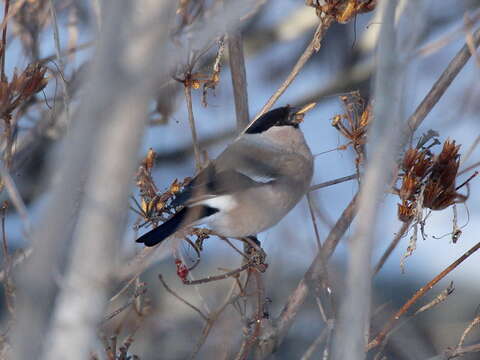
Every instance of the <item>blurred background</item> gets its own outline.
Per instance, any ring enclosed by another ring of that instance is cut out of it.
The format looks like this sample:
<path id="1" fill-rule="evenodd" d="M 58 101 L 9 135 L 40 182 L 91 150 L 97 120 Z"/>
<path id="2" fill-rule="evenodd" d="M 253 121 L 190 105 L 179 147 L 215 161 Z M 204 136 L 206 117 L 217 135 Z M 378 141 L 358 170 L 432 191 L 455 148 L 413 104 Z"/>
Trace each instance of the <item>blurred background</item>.
<path id="1" fill-rule="evenodd" d="M 4 122 L 2 132 L 12 131 L 13 151 L 9 168 L 34 230 L 38 226 L 55 180 L 59 146 L 68 128 L 64 108 L 66 85 L 70 112 L 74 113 L 83 94 L 82 82 L 89 68 L 99 30 L 97 12 L 100 1 L 53 1 L 58 23 L 61 54 L 57 56 L 50 2 L 30 0 L 11 1 L 4 59 L 6 76 L 11 79 L 15 71 L 22 72 L 28 64 L 39 63 L 46 67 L 46 86 L 13 112 L 13 131 Z M 315 172 L 312 185 L 354 174 L 356 153 L 350 148 L 342 148 L 348 141 L 331 124 L 334 116 L 346 112 L 340 96 L 358 90 L 366 102 L 372 100 L 371 91 L 379 26 L 379 20 L 373 11 L 356 15 L 346 24 L 334 23 L 328 29 L 318 53 L 314 54 L 275 106 L 294 105 L 315 101 L 317 105 L 306 117 L 302 127 L 315 158 Z M 141 277 L 147 288 L 146 294 L 138 297 L 148 309 L 148 315 L 140 316 L 130 308 L 103 324 L 94 353 L 99 359 L 108 358 L 108 351 L 102 352 L 102 340 L 117 335 L 119 345 L 135 331 L 134 340 L 127 353 L 143 359 L 185 359 L 190 357 L 205 324 L 199 315 L 166 291 L 157 278 L 159 272 L 173 290 L 206 313 L 220 305 L 233 280 L 223 280 L 197 286 L 186 286 L 177 278 L 173 256 L 151 266 Z M 462 193 L 469 194 L 468 201 L 457 206 L 461 235 L 456 243 L 452 242 L 452 208 L 431 212 L 425 224 L 424 238 L 419 234 L 416 250 L 405 260 L 403 272 L 400 265 L 413 230 L 403 237 L 373 282 L 372 333 L 378 331 L 391 313 L 402 305 L 422 286 L 479 241 L 480 213 L 478 178 L 474 178 Z M 478 26 L 480 18 L 480 4 L 477 0 L 400 1 L 397 10 L 399 49 L 414 47 L 408 57 L 401 117 L 410 116 L 452 58 Z M 243 37 L 250 118 L 254 117 L 287 76 L 311 40 L 319 19 L 314 8 L 298 0 L 258 1 L 258 7 L 238 28 Z M 480 297 L 478 254 L 474 254 L 446 277 L 416 305 L 415 309 L 429 302 L 453 281 L 455 290 L 444 302 L 414 317 L 408 316 L 391 337 L 383 353 L 388 359 L 432 359 L 450 347 L 455 347 L 468 324 L 477 316 Z M 182 83 L 170 78 L 150 100 L 148 123 L 138 156 L 139 165 L 151 147 L 157 154 L 152 175 L 160 193 L 166 191 L 174 179 L 182 179 L 195 173 L 192 140 Z M 303 201 L 276 226 L 258 236 L 267 255 L 268 271 L 264 274 L 265 294 L 269 299 L 268 310 L 272 317 L 278 316 L 288 296 L 298 284 L 317 252 L 317 244 L 307 202 Z M 438 141 L 455 140 L 461 147 L 461 171 L 480 162 L 478 109 L 480 58 L 475 54 L 415 134 L 412 145 L 430 129 L 438 132 Z M 227 49 L 221 58 L 219 80 L 214 89 L 207 89 L 205 106 L 201 89 L 192 89 L 193 109 L 200 148 L 213 160 L 234 138 L 236 129 L 235 110 L 228 54 Z M 325 326 L 313 297 L 309 297 L 285 339 L 271 359 L 301 359 Z M 310 192 L 320 239 L 324 241 L 337 219 L 358 190 L 358 181 L 352 180 Z M 197 359 L 235 358 L 242 336 L 241 313 L 231 308 L 216 321 Z M 240 256 L 219 239 L 211 238 L 205 242 L 200 265 L 192 272 L 196 279 L 217 273 L 219 268 L 234 269 L 241 264 Z M 3 213 L 11 261 L 29 253 L 30 241 L 25 235 L 23 218 L 11 203 L 7 191 L 2 191 L 2 200 L 10 203 Z M 388 194 L 384 197 L 373 256 L 376 263 L 402 225 L 397 216 L 398 195 Z M 348 241 L 353 232 L 352 227 L 341 241 L 328 266 L 335 296 L 341 297 Z M 133 240 L 147 228 L 137 229 L 138 215 L 130 210 L 122 245 L 122 259 L 129 259 L 140 249 Z M 193 72 L 207 76 L 211 74 L 219 46 L 216 42 L 196 63 Z M 192 11 L 208 11 L 214 1 L 172 1 L 177 8 Z M 13 318 L 2 295 L 2 332 L 7 332 Z M 107 314 L 121 306 L 132 296 L 127 294 L 108 306 Z M 473 328 L 464 345 L 479 343 L 480 331 Z M 197 255 L 189 245 L 180 245 L 187 260 Z M 324 352 L 323 345 L 316 348 L 310 358 L 319 360 Z M 457 179 L 459 184 L 474 173 L 472 168 Z M 132 196 L 139 198 L 138 188 L 131 186 Z M 1 146 L 8 148 L 9 136 L 5 135 Z M 112 295 L 122 287 L 120 283 L 110 289 Z M 464 357 L 477 360 L 480 355 L 473 353 Z M 172 48 L 186 46 L 184 38 Z M 438 154 L 442 145 L 437 145 L 430 150 Z"/>

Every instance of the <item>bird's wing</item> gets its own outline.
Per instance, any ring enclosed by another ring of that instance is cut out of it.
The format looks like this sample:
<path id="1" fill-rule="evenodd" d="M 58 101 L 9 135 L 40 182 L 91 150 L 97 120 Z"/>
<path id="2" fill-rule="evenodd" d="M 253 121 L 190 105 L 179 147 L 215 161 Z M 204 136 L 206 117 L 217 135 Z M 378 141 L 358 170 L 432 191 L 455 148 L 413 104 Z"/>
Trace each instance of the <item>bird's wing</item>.
<path id="1" fill-rule="evenodd" d="M 254 180 L 246 175 L 231 169 L 219 171 L 216 171 L 215 166 L 211 164 L 194 178 L 190 184 L 180 193 L 176 197 L 173 201 L 172 205 L 174 206 L 189 205 L 207 199 L 243 190 L 249 188 L 262 185 L 264 183 Z"/>
<path id="2" fill-rule="evenodd" d="M 274 159 L 279 154 L 263 146 L 259 146 L 253 143 L 246 143 L 242 141 L 235 141 L 216 159 L 200 172 L 190 183 L 173 201 L 174 206 L 188 205 L 206 199 L 247 189 L 253 187 L 260 186 L 275 180 L 281 175 L 276 168 Z"/>

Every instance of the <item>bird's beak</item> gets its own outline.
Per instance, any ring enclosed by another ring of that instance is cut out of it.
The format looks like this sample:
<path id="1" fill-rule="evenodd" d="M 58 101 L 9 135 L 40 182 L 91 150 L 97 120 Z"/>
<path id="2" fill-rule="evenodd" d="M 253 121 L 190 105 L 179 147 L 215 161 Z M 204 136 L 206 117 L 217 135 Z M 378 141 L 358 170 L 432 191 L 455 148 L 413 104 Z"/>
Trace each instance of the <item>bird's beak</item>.
<path id="1" fill-rule="evenodd" d="M 305 113 L 307 112 L 316 106 L 316 104 L 317 103 L 314 102 L 310 103 L 301 107 L 295 108 L 293 108 L 294 120 L 296 124 L 300 124 L 303 120 Z"/>

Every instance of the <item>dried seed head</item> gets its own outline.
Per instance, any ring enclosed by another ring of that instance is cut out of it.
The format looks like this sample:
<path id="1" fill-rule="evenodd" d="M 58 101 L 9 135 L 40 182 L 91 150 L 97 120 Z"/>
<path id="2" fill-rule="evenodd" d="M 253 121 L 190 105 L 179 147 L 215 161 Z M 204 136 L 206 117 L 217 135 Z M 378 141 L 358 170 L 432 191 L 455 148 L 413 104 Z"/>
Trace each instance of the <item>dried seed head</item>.
<path id="1" fill-rule="evenodd" d="M 151 147 L 148 151 L 146 156 L 144 160 L 145 167 L 149 172 L 153 168 L 155 160 L 156 154 L 155 152 Z"/>
<path id="2" fill-rule="evenodd" d="M 418 191 L 419 184 L 416 179 L 412 176 L 410 175 L 405 175 L 403 179 L 402 185 L 400 190 L 399 195 L 402 200 L 408 200 L 412 199 L 414 194 Z"/>
<path id="3" fill-rule="evenodd" d="M 318 17 L 330 16 L 334 17 L 337 22 L 342 23 L 346 23 L 356 16 L 357 14 L 372 11 L 376 5 L 376 0 L 311 0 L 307 0 L 305 4 L 316 8 L 316 12 Z"/>
<path id="4" fill-rule="evenodd" d="M 173 183 L 171 185 L 169 189 L 169 192 L 172 194 L 178 193 L 180 190 L 182 186 L 178 180 L 179 179 L 175 179 Z"/>
<path id="5" fill-rule="evenodd" d="M 433 163 L 430 157 L 424 152 L 423 152 L 417 157 L 417 161 L 413 169 L 414 174 L 421 179 L 425 177 L 430 169 L 431 169 Z"/>
<path id="6" fill-rule="evenodd" d="M 414 166 L 417 160 L 418 156 L 418 150 L 413 148 L 410 148 L 405 152 L 402 164 L 402 168 L 405 173 L 408 173 Z"/>
<path id="7" fill-rule="evenodd" d="M 450 162 L 452 160 L 457 160 L 458 154 L 459 148 L 460 150 L 460 145 L 455 145 L 455 140 L 451 141 L 448 138 L 445 142 L 442 150 L 438 157 L 437 161 L 442 164 Z"/>
<path id="8" fill-rule="evenodd" d="M 402 168 L 404 172 L 400 189 L 399 196 L 402 201 L 398 212 L 399 218 L 408 219 L 408 207 L 416 208 L 418 200 L 417 195 L 422 187 L 424 188 L 422 206 L 434 210 L 442 210 L 454 204 L 466 201 L 467 197 L 457 192 L 463 185 L 463 184 L 456 188 L 455 184 L 460 163 L 460 155 L 459 153 L 460 145 L 456 145 L 455 141 L 446 140 L 440 153 L 435 156 L 430 152 L 429 148 L 415 149 L 409 149 L 405 152 L 402 164 Z M 467 183 L 475 176 L 471 176 L 465 183 Z"/>
<path id="9" fill-rule="evenodd" d="M 398 208 L 398 218 L 403 222 L 408 222 L 412 220 L 414 216 L 414 204 L 403 200 L 401 204 L 397 204 Z"/>

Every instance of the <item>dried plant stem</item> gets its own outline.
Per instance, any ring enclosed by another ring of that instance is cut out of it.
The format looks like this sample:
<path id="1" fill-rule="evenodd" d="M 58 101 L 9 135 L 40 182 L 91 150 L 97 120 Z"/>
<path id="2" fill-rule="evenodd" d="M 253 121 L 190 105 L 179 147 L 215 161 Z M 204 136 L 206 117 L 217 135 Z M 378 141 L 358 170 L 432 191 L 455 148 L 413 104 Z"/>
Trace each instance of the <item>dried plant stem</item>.
<path id="1" fill-rule="evenodd" d="M 334 20 L 334 17 L 328 16 L 321 20 L 321 22 L 316 29 L 312 40 L 309 44 L 306 49 L 300 57 L 290 73 L 281 85 L 278 90 L 274 93 L 256 116 L 254 120 L 248 125 L 250 125 L 259 117 L 266 112 L 270 110 L 275 103 L 290 85 L 313 54 L 319 50 L 321 45 L 321 42 L 326 32 Z"/>
<path id="2" fill-rule="evenodd" d="M 423 296 L 435 285 L 459 265 L 480 248 L 480 242 L 479 242 L 436 276 L 429 282 L 425 286 L 421 288 L 398 310 L 387 322 L 383 328 L 376 336 L 367 346 L 367 350 L 370 350 L 380 345 L 391 330 L 396 322 L 404 315 L 415 302 Z"/>
<path id="3" fill-rule="evenodd" d="M 235 107 L 236 115 L 237 133 L 239 133 L 249 124 L 249 115 L 248 98 L 246 74 L 245 62 L 243 50 L 243 41 L 241 32 L 238 30 L 228 32 L 228 43 L 229 59 Z"/>
<path id="4" fill-rule="evenodd" d="M 309 192 L 311 192 L 322 188 L 327 187 L 338 184 L 344 182 L 353 180 L 358 178 L 358 174 L 353 174 L 348 176 L 347 176 L 328 181 L 315 185 L 311 186 L 309 190 Z"/>
<path id="5" fill-rule="evenodd" d="M 199 148 L 196 129 L 194 116 L 193 112 L 193 108 L 191 90 L 191 86 L 184 86 L 184 92 L 187 105 L 188 113 L 188 118 L 191 131 L 196 167 L 198 171 L 201 167 L 202 163 L 201 158 L 200 148 Z"/>
<path id="6" fill-rule="evenodd" d="M 474 327 L 479 325 L 480 323 L 480 315 L 478 316 L 476 316 L 465 329 L 460 338 L 457 348 L 458 349 L 462 348 L 466 339 L 466 338 L 471 331 Z"/>
<path id="7" fill-rule="evenodd" d="M 33 252 L 33 249 L 34 248 L 30 247 L 25 250 L 21 250 L 18 254 L 13 256 L 11 260 L 11 269 L 12 269 L 21 264 L 31 256 Z M 5 270 L 1 270 L 3 271 L 0 271 L 0 282 L 4 282 L 6 278 L 6 274 Z"/>
<path id="8" fill-rule="evenodd" d="M 206 324 L 202 331 L 202 333 L 195 346 L 189 359 L 194 359 L 197 355 L 203 345 L 206 341 L 214 324 L 219 317 L 227 307 L 229 305 L 235 302 L 241 295 L 233 295 L 237 284 L 234 281 L 222 305 L 218 307 L 218 309 L 209 315 L 208 319 L 206 320 Z"/>
<path id="9" fill-rule="evenodd" d="M 358 198 L 358 192 L 352 199 L 330 232 L 325 241 L 322 248 L 323 257 L 327 260 L 329 259 L 335 250 L 340 240 L 343 236 L 348 228 L 351 224 L 356 214 Z"/>
<path id="10" fill-rule="evenodd" d="M 236 275 L 252 266 L 251 262 L 244 264 L 240 267 L 234 270 L 227 272 L 224 273 L 220 275 L 209 276 L 201 279 L 195 280 L 184 280 L 183 283 L 187 285 L 194 285 L 206 283 L 219 280 L 226 279 L 232 276 Z"/>
<path id="11" fill-rule="evenodd" d="M 106 316 L 104 318 L 101 323 L 102 324 L 110 320 L 115 317 L 134 304 L 141 295 L 145 294 L 147 289 L 143 287 L 140 288 L 140 289 L 135 292 L 129 301 L 128 301 L 123 305 Z"/>
<path id="12" fill-rule="evenodd" d="M 480 352 L 480 343 L 479 343 L 467 346 L 453 349 L 449 348 L 443 351 L 443 353 L 427 359 L 428 360 L 450 360 L 456 358 L 461 357 L 464 355 L 471 353 Z"/>
<path id="13" fill-rule="evenodd" d="M 321 244 L 319 232 L 317 224 L 312 200 L 311 195 L 307 192 L 306 196 L 310 214 L 311 219 L 314 231 L 316 241 L 318 248 L 319 252 L 321 249 Z"/>
<path id="14" fill-rule="evenodd" d="M 160 281 L 166 290 L 168 292 L 180 301 L 198 313 L 202 319 L 203 319 L 208 322 L 209 320 L 208 316 L 204 314 L 201 310 L 192 304 L 190 303 L 175 292 L 168 286 L 164 280 L 162 275 L 160 274 L 159 273 L 158 277 Z"/>
<path id="15" fill-rule="evenodd" d="M 8 243 L 6 233 L 5 225 L 7 205 L 5 202 L 0 209 L 1 215 L 2 246 L 3 252 L 4 264 L 5 282 L 4 280 L 5 297 L 5 301 L 8 311 L 12 316 L 14 313 L 14 288 L 10 274 L 12 266 L 11 257 L 9 253 Z"/>
<path id="16" fill-rule="evenodd" d="M 468 149 L 465 154 L 463 154 L 460 160 L 460 164 L 463 165 L 470 157 L 474 151 L 476 147 L 480 144 L 480 136 L 477 136 L 473 143 L 472 144 Z"/>
<path id="17" fill-rule="evenodd" d="M 4 25 L 2 31 L 2 35 L 0 51 L 1 51 L 0 56 L 0 80 L 4 82 L 8 80 L 7 79 L 5 73 L 5 63 L 6 45 L 7 27 L 8 21 L 7 23 L 10 1 L 11 0 L 7 0 L 5 1 L 4 12 Z"/>
<path id="18" fill-rule="evenodd" d="M 256 288 L 256 309 L 253 320 L 254 328 L 252 333 L 249 337 L 245 338 L 240 347 L 239 352 L 235 358 L 243 360 L 248 358 L 252 348 L 258 340 L 261 334 L 261 325 L 262 321 L 268 321 L 268 319 L 263 319 L 263 312 L 265 293 L 265 288 L 263 280 L 261 273 L 255 270 L 252 270 L 253 277 L 255 278 Z"/>
<path id="19" fill-rule="evenodd" d="M 318 346 L 326 340 L 330 331 L 330 330 L 327 326 L 322 329 L 322 330 L 319 335 L 309 347 L 306 352 L 302 355 L 301 360 L 307 360 L 311 359 L 315 352 Z"/>
<path id="20" fill-rule="evenodd" d="M 464 169 L 459 172 L 458 175 L 461 175 L 474 169 L 480 166 L 480 161 L 478 161 Z"/>
<path id="21" fill-rule="evenodd" d="M 452 82 L 471 57 L 471 52 L 468 44 L 465 44 L 452 60 L 428 93 L 408 120 L 408 127 L 410 132 L 413 133 L 418 127 L 443 95 Z M 480 43 L 480 28 L 473 35 L 473 45 L 476 49 Z"/>
<path id="22" fill-rule="evenodd" d="M 262 337 L 262 348 L 268 350 L 262 351 L 262 359 L 266 358 L 273 351 L 281 344 L 296 317 L 306 298 L 310 290 L 314 289 L 326 276 L 325 271 L 325 263 L 333 253 L 340 240 L 348 229 L 352 222 L 356 212 L 357 195 L 356 194 L 341 215 L 327 237 L 321 249 L 312 262 L 304 276 L 295 289 L 288 298 L 280 314 L 274 321 L 274 331 Z"/>
<path id="23" fill-rule="evenodd" d="M 399 231 L 397 232 L 389 246 L 385 251 L 384 253 L 378 262 L 373 271 L 373 276 L 375 276 L 381 269 L 387 260 L 388 258 L 396 247 L 403 236 L 405 235 L 409 228 L 410 224 L 410 222 L 407 222 L 403 223 Z"/>
<path id="24" fill-rule="evenodd" d="M 63 100 L 65 113 L 67 121 L 67 124 L 69 124 L 69 118 L 70 120 L 69 111 L 69 93 L 67 84 L 65 78 L 64 79 L 65 64 L 61 54 L 61 49 L 59 29 L 57 19 L 56 12 L 53 0 L 49 0 L 50 9 L 53 25 L 53 33 L 55 46 L 56 58 L 58 65 L 60 73 L 61 82 L 63 90 Z"/>
<path id="25" fill-rule="evenodd" d="M 272 108 L 275 103 L 290 85 L 313 54 L 319 50 L 321 45 L 321 42 L 326 32 L 334 20 L 332 17 L 328 16 L 323 18 L 315 31 L 312 41 L 309 44 L 304 52 L 300 57 L 290 73 L 284 81 L 279 88 L 270 98 L 257 115 L 256 118 L 257 118 Z"/>

